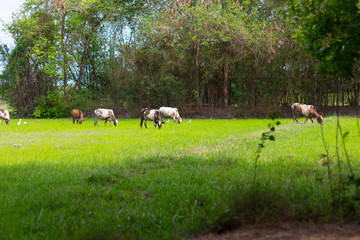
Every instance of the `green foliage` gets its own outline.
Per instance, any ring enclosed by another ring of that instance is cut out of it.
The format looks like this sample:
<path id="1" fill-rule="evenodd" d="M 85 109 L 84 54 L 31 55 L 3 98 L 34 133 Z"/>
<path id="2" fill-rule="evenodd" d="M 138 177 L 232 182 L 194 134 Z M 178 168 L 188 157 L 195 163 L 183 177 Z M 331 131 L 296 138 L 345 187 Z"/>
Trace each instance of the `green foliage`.
<path id="1" fill-rule="evenodd" d="M 319 60 L 323 69 L 328 72 L 337 71 L 345 74 L 351 76 L 353 75 L 353 70 L 360 56 L 360 38 L 359 40 L 360 29 L 359 25 L 360 19 L 360 13 L 357 0 L 343 1 L 334 0 L 326 1 L 299 0 L 290 2 L 290 17 L 298 24 L 299 28 L 294 36 L 302 42 L 303 47 Z"/>
<path id="2" fill-rule="evenodd" d="M 0 97 L 6 99 L 18 116 L 33 116 L 38 99 L 46 99 L 48 90 L 62 90 L 70 105 L 82 99 L 81 89 L 88 91 L 84 99 L 90 99 L 90 103 L 75 103 L 89 109 L 95 106 L 107 104 L 123 108 L 134 117 L 141 107 L 167 105 L 183 108 L 189 105 L 220 107 L 235 105 L 242 107 L 290 105 L 294 101 L 325 105 L 336 99 L 356 106 L 359 101 L 359 81 L 355 78 L 350 78 L 337 74 L 323 76 L 317 66 L 319 60 L 327 63 L 322 65 L 332 71 L 340 68 L 347 72 L 352 68 L 355 75 L 358 70 L 356 63 L 358 58 L 358 15 L 353 1 L 323 1 L 317 2 L 302 0 L 292 2 L 274 1 L 184 1 L 147 1 L 79 0 L 50 1 L 46 0 L 26 0 L 8 28 L 16 43 L 14 50 L 2 45 L 0 49 L 4 70 L 0 78 Z M 302 41 L 302 47 L 290 37 L 295 34 Z M 309 56 L 303 48 L 316 52 L 316 58 Z M 283 19 L 281 13 L 289 13 L 291 18 Z"/>
<path id="3" fill-rule="evenodd" d="M 275 119 L 280 117 L 280 112 L 279 108 L 269 108 L 271 109 L 267 109 L 265 113 L 265 116 L 268 118 Z"/>
<path id="4" fill-rule="evenodd" d="M 271 141 L 275 141 L 275 136 L 274 138 L 273 132 L 275 131 L 275 127 L 272 123 L 268 124 L 269 131 L 267 131 L 263 132 L 261 136 L 260 141 L 258 144 L 258 147 L 256 153 L 254 166 L 253 181 L 253 185 L 257 184 L 256 183 L 257 173 L 258 164 L 261 152 L 264 147 L 265 149 L 265 141 L 269 140 Z M 280 125 L 281 123 L 278 121 L 277 120 L 276 125 Z"/>
<path id="5" fill-rule="evenodd" d="M 91 91 L 87 89 L 81 89 L 75 94 L 73 89 L 69 89 L 69 93 L 71 97 L 69 101 L 65 101 L 64 104 L 66 105 L 64 115 L 61 117 L 65 117 L 69 116 L 72 109 L 80 109 L 85 113 L 93 113 L 93 111 L 97 108 L 99 108 L 99 104 L 102 105 L 99 102 L 103 101 L 101 97 L 101 100 L 96 100 L 96 96 L 94 96 L 95 94 Z"/>
<path id="6" fill-rule="evenodd" d="M 95 97 L 91 91 L 85 89 L 81 89 L 77 94 L 73 94 L 75 90 L 70 89 L 69 94 L 70 92 L 71 98 L 66 100 L 62 91 L 49 91 L 46 97 L 39 98 L 36 102 L 37 106 L 33 114 L 34 118 L 57 118 L 66 117 L 70 116 L 72 109 L 81 109 L 85 113 L 93 113 L 94 109 L 98 108 L 101 100 L 95 101 Z"/>
<path id="7" fill-rule="evenodd" d="M 61 117 L 68 116 L 71 111 L 71 107 L 69 107 L 67 102 L 65 100 L 64 96 L 58 91 L 48 91 L 47 95 L 45 98 L 44 96 L 37 100 L 37 106 L 33 114 L 36 118 L 57 118 Z"/>
<path id="8" fill-rule="evenodd" d="M 206 104 L 206 96 L 209 102 L 215 96 L 224 102 L 226 97 L 222 94 L 229 92 L 229 86 L 243 86 L 244 82 L 238 82 L 234 85 L 228 83 L 228 78 L 235 82 L 237 79 L 231 75 L 236 73 L 235 66 L 244 64 L 244 59 L 251 58 L 251 65 L 258 67 L 261 61 L 271 61 L 275 52 L 275 46 L 278 36 L 278 32 L 273 30 L 271 22 L 257 18 L 258 10 L 246 1 L 240 3 L 235 1 L 224 2 L 194 2 L 188 5 L 186 1 L 181 1 L 177 4 L 166 3 L 164 8 L 160 8 L 152 15 L 141 18 L 141 35 L 148 45 L 171 54 L 163 54 L 162 65 L 166 67 L 167 71 L 182 78 L 194 79 L 192 83 L 184 85 L 191 88 L 187 90 L 190 102 Z M 242 90 L 234 89 L 232 97 L 237 100 L 239 96 L 238 92 L 247 94 L 249 90 Z M 259 57 L 260 61 L 253 59 L 254 54 Z M 220 88 L 219 92 L 214 90 Z"/>

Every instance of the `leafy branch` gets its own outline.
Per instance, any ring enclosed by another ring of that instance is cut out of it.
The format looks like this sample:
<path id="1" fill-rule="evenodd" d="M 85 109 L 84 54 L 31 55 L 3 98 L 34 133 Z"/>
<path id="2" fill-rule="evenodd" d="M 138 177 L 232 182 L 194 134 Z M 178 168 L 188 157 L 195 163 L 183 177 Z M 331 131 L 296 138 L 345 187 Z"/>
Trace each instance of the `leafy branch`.
<path id="1" fill-rule="evenodd" d="M 265 143 L 267 140 L 274 141 L 275 141 L 275 138 L 273 134 L 275 130 L 275 125 L 270 123 L 268 126 L 269 130 L 262 133 L 258 147 L 256 153 L 254 170 L 253 179 L 253 183 L 254 185 L 256 180 L 257 174 L 257 169 L 258 163 L 262 149 L 265 148 Z M 278 125 L 282 124 L 278 121 L 274 124 Z"/>

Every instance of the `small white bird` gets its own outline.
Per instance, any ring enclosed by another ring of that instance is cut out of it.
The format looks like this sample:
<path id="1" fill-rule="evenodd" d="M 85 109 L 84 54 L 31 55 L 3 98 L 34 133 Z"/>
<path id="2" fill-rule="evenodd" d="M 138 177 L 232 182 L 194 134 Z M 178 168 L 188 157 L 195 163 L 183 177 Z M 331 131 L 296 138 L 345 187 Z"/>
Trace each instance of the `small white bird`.
<path id="1" fill-rule="evenodd" d="M 21 123 L 21 119 L 22 120 L 21 118 L 17 124 L 18 125 L 22 124 Z"/>
<path id="2" fill-rule="evenodd" d="M 188 123 L 191 123 L 191 119 L 190 119 Z"/>
<path id="3" fill-rule="evenodd" d="M 23 124 L 27 124 L 26 120 Z"/>
<path id="4" fill-rule="evenodd" d="M 169 119 L 168 119 L 166 123 L 169 123 Z"/>

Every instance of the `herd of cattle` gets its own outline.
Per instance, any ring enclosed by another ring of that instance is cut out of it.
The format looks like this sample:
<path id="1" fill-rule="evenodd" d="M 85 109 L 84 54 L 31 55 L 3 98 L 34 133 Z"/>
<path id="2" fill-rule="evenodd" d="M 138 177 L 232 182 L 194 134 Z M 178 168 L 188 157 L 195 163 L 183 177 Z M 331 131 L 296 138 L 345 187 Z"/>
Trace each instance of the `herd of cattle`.
<path id="1" fill-rule="evenodd" d="M 142 123 L 147 129 L 147 121 L 153 121 L 156 130 L 156 125 L 160 129 L 163 123 L 163 118 L 172 118 L 174 122 L 181 123 L 182 119 L 177 108 L 165 107 L 158 108 L 160 109 L 142 108 L 140 115 L 141 120 L 140 122 L 140 126 L 142 129 Z M 295 116 L 305 116 L 306 118 L 305 122 L 309 119 L 313 123 L 312 118 L 315 118 L 319 124 L 323 124 L 323 117 L 316 112 L 313 105 L 309 105 L 297 103 L 294 103 L 291 107 L 293 115 L 293 119 L 294 123 L 299 123 Z M 112 121 L 116 127 L 119 124 L 112 109 L 107 109 L 99 108 L 94 111 L 95 120 L 93 125 L 98 126 L 98 119 L 105 120 L 105 127 L 107 122 L 108 120 L 111 126 Z M 84 115 L 82 111 L 78 109 L 73 109 L 72 112 L 73 124 L 75 124 L 75 120 L 78 124 L 82 124 Z M 10 120 L 10 113 L 6 110 L 0 109 L 0 119 L 3 119 L 4 124 L 9 124 Z"/>
<path id="2" fill-rule="evenodd" d="M 143 123 L 147 129 L 147 120 L 153 121 L 155 128 L 158 126 L 159 130 L 164 122 L 161 120 L 164 118 L 172 118 L 176 122 L 180 124 L 182 120 L 180 116 L 177 108 L 166 107 L 162 107 L 158 109 L 142 108 L 140 115 L 141 120 L 140 125 L 141 128 Z M 93 124 L 98 126 L 98 119 L 105 120 L 105 127 L 107 122 L 109 121 L 111 127 L 111 122 L 113 122 L 115 127 L 119 124 L 112 109 L 107 109 L 99 108 L 94 111 L 95 120 Z M 75 124 L 75 120 L 80 125 L 83 121 L 84 115 L 82 111 L 78 109 L 73 109 L 72 112 L 73 124 Z"/>

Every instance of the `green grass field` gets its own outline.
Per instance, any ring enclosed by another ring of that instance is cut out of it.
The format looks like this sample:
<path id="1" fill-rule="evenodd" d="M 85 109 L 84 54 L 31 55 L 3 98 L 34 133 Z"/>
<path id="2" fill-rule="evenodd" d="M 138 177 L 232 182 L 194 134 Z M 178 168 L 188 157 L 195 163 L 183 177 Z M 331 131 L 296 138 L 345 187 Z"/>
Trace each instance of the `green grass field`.
<path id="1" fill-rule="evenodd" d="M 319 221 L 359 219 L 360 211 L 359 201 L 353 199 L 355 185 L 344 184 L 341 209 L 333 210 L 329 185 L 324 145 L 321 136 L 320 124 L 293 124 L 292 119 L 281 119 L 274 133 L 275 141 L 266 141 L 258 162 L 256 184 L 253 184 L 254 162 L 261 135 L 273 120 L 194 120 L 189 124 L 186 118 L 182 124 L 165 124 L 160 131 L 154 129 L 152 122 L 148 122 L 148 129 L 140 129 L 138 120 L 119 120 L 119 127 L 105 126 L 103 121 L 99 123 L 100 127 L 94 127 L 93 119 L 86 119 L 82 125 L 73 125 L 71 119 L 26 119 L 27 124 L 16 125 L 18 119 L 11 119 L 10 125 L 0 125 L 1 136 L 0 141 L 0 239 L 178 239 L 209 231 L 223 231 L 242 224 L 292 220 L 309 221 Z M 360 139 L 355 118 L 343 117 L 340 121 L 343 132 L 349 132 L 345 142 L 355 176 L 360 178 Z M 333 184 L 337 187 L 338 165 L 336 154 L 336 117 L 324 118 L 324 134 L 330 154 L 332 175 L 335 175 Z M 341 176 L 345 179 L 349 171 L 343 147 L 340 143 Z"/>

